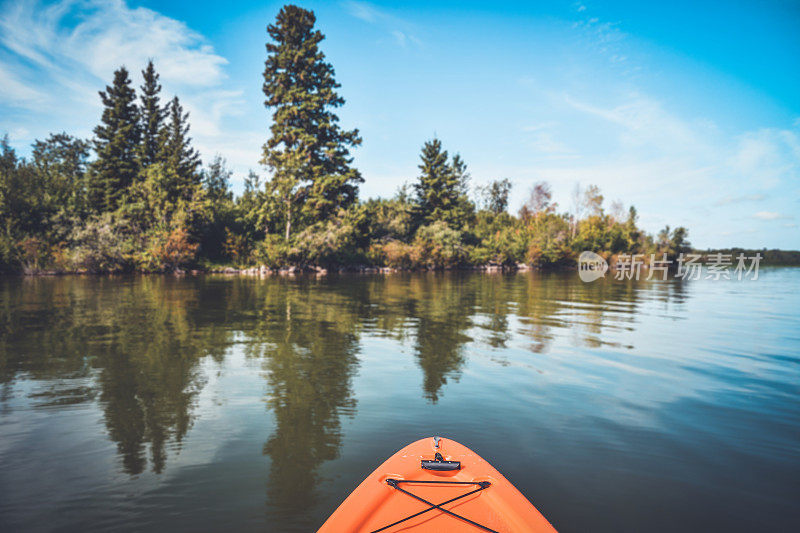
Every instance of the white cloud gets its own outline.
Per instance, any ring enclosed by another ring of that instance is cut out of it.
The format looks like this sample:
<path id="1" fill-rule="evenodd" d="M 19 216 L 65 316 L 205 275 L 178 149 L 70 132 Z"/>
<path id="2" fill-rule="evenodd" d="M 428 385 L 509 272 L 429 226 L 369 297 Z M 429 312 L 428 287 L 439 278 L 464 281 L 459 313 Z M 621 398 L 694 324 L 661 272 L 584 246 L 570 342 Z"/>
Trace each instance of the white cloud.
<path id="1" fill-rule="evenodd" d="M 695 188 L 698 183 L 687 183 L 685 179 L 702 180 L 699 184 L 712 186 L 707 192 L 717 192 L 721 183 L 739 190 L 755 185 L 765 191 L 800 178 L 800 138 L 795 131 L 777 128 L 766 128 L 738 133 L 723 133 L 712 121 L 705 119 L 686 119 L 668 109 L 659 100 L 636 93 L 619 95 L 621 103 L 609 106 L 591 104 L 569 95 L 562 97 L 569 107 L 600 120 L 600 124 L 594 125 L 594 136 L 599 140 L 607 140 L 614 150 L 607 157 L 622 168 L 648 170 L 639 177 L 652 182 L 654 177 L 664 178 L 668 184 L 680 185 L 679 191 Z M 761 201 L 767 198 L 765 193 L 747 192 L 715 200 L 716 205 L 748 201 Z"/>
<path id="2" fill-rule="evenodd" d="M 140 71 L 149 59 L 153 59 L 160 74 L 164 101 L 177 94 L 190 114 L 191 133 L 206 162 L 219 151 L 239 174 L 258 164 L 258 156 L 253 157 L 252 132 L 239 131 L 231 136 L 227 131 L 229 123 L 244 113 L 245 105 L 242 89 L 222 86 L 228 81 L 224 69 L 228 61 L 214 50 L 207 40 L 184 23 L 143 7 L 131 8 L 122 0 L 64 0 L 47 6 L 33 0 L 8 3 L 0 9 L 0 43 L 10 54 L 0 55 L 0 83 L 3 87 L 3 99 L 0 106 L 15 110 L 21 124 L 7 124 L 10 130 L 20 125 L 39 124 L 42 130 L 31 131 L 30 136 L 41 137 L 51 130 L 67 130 L 79 135 L 88 135 L 100 112 L 100 102 L 96 92 L 111 82 L 113 71 L 123 64 L 127 67 L 135 85 L 140 85 Z M 28 144 L 33 138 L 14 139 Z"/>
<path id="3" fill-rule="evenodd" d="M 627 38 L 627 34 L 620 29 L 621 26 L 619 22 L 602 21 L 596 17 L 587 17 L 584 9 L 577 9 L 582 19 L 573 24 L 573 28 L 577 29 L 581 31 L 585 41 L 585 45 L 591 50 L 604 56 L 610 61 L 614 63 L 621 63 L 627 60 L 627 56 L 621 52 L 622 45 Z"/>
<path id="4" fill-rule="evenodd" d="M 414 35 L 413 29 L 409 23 L 369 3 L 354 0 L 350 0 L 342 4 L 345 9 L 353 16 L 363 21 L 383 28 L 400 47 L 405 47 L 409 44 L 413 44 L 417 46 L 422 46 L 422 41 Z"/>
<path id="5" fill-rule="evenodd" d="M 799 140 L 797 134 L 789 130 L 763 128 L 756 131 L 745 133 L 739 136 L 737 148 L 730 160 L 731 166 L 743 174 L 759 176 L 761 182 L 767 185 L 775 185 L 785 178 L 800 179 L 800 149 L 798 149 Z"/>
<path id="6" fill-rule="evenodd" d="M 402 32 L 398 30 L 393 30 L 391 33 L 395 38 L 398 43 L 399 44 L 404 47 L 405 47 L 407 43 L 407 39 L 406 35 Z"/>
<path id="7" fill-rule="evenodd" d="M 368 22 L 374 22 L 381 18 L 383 15 L 380 11 L 369 3 L 357 1 L 348 1 L 343 3 L 344 6 L 349 13 L 355 17 Z"/>
<path id="8" fill-rule="evenodd" d="M 751 202 L 759 202 L 764 200 L 768 197 L 763 194 L 746 194 L 736 196 L 732 195 L 728 195 L 722 198 L 713 204 L 716 206 L 721 206 L 740 203 Z"/>
<path id="9" fill-rule="evenodd" d="M 99 78 L 107 79 L 113 71 L 121 65 L 126 64 L 133 69 L 152 58 L 158 60 L 160 73 L 164 82 L 193 86 L 217 84 L 224 79 L 222 68 L 228 61 L 215 53 L 202 36 L 188 28 L 184 23 L 164 16 L 146 8 L 130 8 L 121 0 L 90 0 L 82 2 L 62 1 L 50 6 L 43 6 L 35 1 L 28 0 L 12 4 L 3 12 L 0 26 L 3 30 L 2 42 L 4 46 L 41 67 L 70 72 L 72 64 L 77 63 Z M 77 20 L 76 24 L 70 25 L 71 18 Z"/>
<path id="10" fill-rule="evenodd" d="M 0 63 L 0 86 L 2 86 L 2 91 L 3 97 L 23 107 L 35 107 L 45 100 L 46 96 L 29 83 L 24 81 L 7 66 Z"/>
<path id="11" fill-rule="evenodd" d="M 531 148 L 535 151 L 542 154 L 553 157 L 576 157 L 577 155 L 568 145 L 555 139 L 551 133 L 541 131 L 537 131 L 530 142 Z"/>
<path id="12" fill-rule="evenodd" d="M 545 121 L 547 122 L 542 122 L 523 127 L 522 131 L 529 132 L 535 132 L 549 129 L 559 125 L 559 123 L 555 121 Z"/>
<path id="13" fill-rule="evenodd" d="M 17 127 L 8 132 L 9 135 L 11 139 L 15 138 L 24 137 L 28 135 L 30 133 L 26 128 L 22 127 Z"/>
<path id="14" fill-rule="evenodd" d="M 559 92 L 533 86 L 533 100 L 542 102 L 537 122 L 523 128 L 522 137 L 529 152 L 509 155 L 520 164 L 487 172 L 517 177 L 523 186 L 513 192 L 515 202 L 522 201 L 526 183 L 543 179 L 552 183 L 556 200 L 566 209 L 574 183 L 598 184 L 607 198 L 623 198 L 638 208 L 645 228 L 653 232 L 666 224 L 689 226 L 693 242 L 700 246 L 721 245 L 720 238 L 733 226 L 741 234 L 744 220 L 753 216 L 738 209 L 736 204 L 761 203 L 765 209 L 758 219 L 773 220 L 786 212 L 786 188 L 800 181 L 800 132 L 791 128 L 761 128 L 749 131 L 724 130 L 710 119 L 684 115 L 659 98 L 631 88 L 631 84 L 621 84 L 594 91 L 594 87 Z M 569 157 L 545 157 L 560 153 Z"/>
<path id="15" fill-rule="evenodd" d="M 753 215 L 753 218 L 764 220 L 770 220 L 789 219 L 793 217 L 785 215 L 780 214 L 782 213 L 771 211 L 759 211 Z"/>
<path id="16" fill-rule="evenodd" d="M 631 148 L 654 147 L 666 141 L 671 149 L 678 148 L 682 150 L 700 151 L 704 149 L 708 138 L 714 135 L 714 126 L 707 121 L 688 121 L 665 109 L 662 103 L 655 99 L 635 92 L 619 95 L 623 102 L 609 107 L 592 104 L 569 95 L 564 95 L 564 101 L 575 110 L 600 118 L 619 127 L 617 134 L 620 144 Z"/>
<path id="17" fill-rule="evenodd" d="M 729 237 L 735 237 L 739 236 L 743 234 L 754 234 L 758 232 L 758 230 L 754 228 L 742 228 L 744 229 L 739 229 L 735 231 L 724 231 L 720 233 L 720 236 Z"/>
<path id="18" fill-rule="evenodd" d="M 640 205 L 657 195 L 660 201 L 669 198 L 680 204 L 690 198 L 696 201 L 714 190 L 711 186 L 715 172 L 724 166 L 725 160 L 712 145 L 712 140 L 717 134 L 714 126 L 706 121 L 687 121 L 670 112 L 656 99 L 636 93 L 624 93 L 617 97 L 618 103 L 604 105 L 573 95 L 550 95 L 554 104 L 564 113 L 571 113 L 575 118 L 573 124 L 581 124 L 582 134 L 571 142 L 570 151 L 581 158 L 538 170 L 540 176 L 561 185 L 561 197 L 566 197 L 575 182 L 598 184 L 609 197 L 621 197 Z"/>

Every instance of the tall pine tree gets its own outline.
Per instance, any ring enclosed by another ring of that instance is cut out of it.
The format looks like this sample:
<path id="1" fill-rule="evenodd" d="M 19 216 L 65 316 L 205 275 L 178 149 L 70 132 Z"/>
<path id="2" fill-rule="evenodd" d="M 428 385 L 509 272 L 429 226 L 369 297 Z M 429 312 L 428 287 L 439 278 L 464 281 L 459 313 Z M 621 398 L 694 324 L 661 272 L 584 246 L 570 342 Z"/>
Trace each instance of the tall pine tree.
<path id="1" fill-rule="evenodd" d="M 88 197 L 90 209 L 97 213 L 117 209 L 121 197 L 134 180 L 138 172 L 138 150 L 140 135 L 136 95 L 126 68 L 122 67 L 114 73 L 113 84 L 99 93 L 104 107 L 100 123 L 94 130 L 95 137 L 93 143 L 97 158 L 92 165 L 88 185 Z"/>
<path id="2" fill-rule="evenodd" d="M 146 67 L 142 72 L 144 83 L 140 88 L 141 92 L 140 99 L 141 128 L 140 161 L 142 167 L 146 168 L 157 161 L 159 152 L 160 138 L 166 111 L 160 104 L 160 96 L 161 86 L 159 82 L 159 76 L 155 69 L 153 61 L 149 60 Z"/>
<path id="3" fill-rule="evenodd" d="M 420 155 L 421 161 L 419 168 L 421 172 L 418 181 L 414 185 L 417 203 L 417 218 L 419 222 L 428 223 L 440 220 L 448 223 L 455 227 L 460 227 L 472 210 L 472 206 L 467 198 L 467 188 L 469 176 L 466 165 L 458 154 L 449 160 L 447 151 L 443 149 L 441 141 L 435 138 L 424 144 Z"/>
<path id="4" fill-rule="evenodd" d="M 200 182 L 201 178 L 199 168 L 201 163 L 199 155 L 191 145 L 191 139 L 188 135 L 190 126 L 188 122 L 189 113 L 184 111 L 176 95 L 167 106 L 167 115 L 166 122 L 161 132 L 158 160 L 163 164 L 168 175 L 170 197 L 173 201 L 179 197 L 190 198 L 192 191 L 192 187 Z"/>
<path id="5" fill-rule="evenodd" d="M 289 239 L 293 221 L 310 222 L 326 218 L 339 208 L 346 207 L 357 199 L 358 185 L 363 179 L 358 171 L 353 168 L 349 149 L 362 143 L 357 130 L 343 131 L 332 109 L 342 106 L 344 101 L 335 90 L 341 86 L 335 81 L 334 70 L 318 47 L 325 36 L 313 27 L 316 20 L 313 12 L 293 5 L 286 5 L 280 10 L 275 23 L 267 28 L 272 41 L 266 45 L 268 56 L 265 65 L 263 91 L 266 96 L 265 105 L 273 110 L 271 136 L 264 146 L 262 162 L 272 170 L 272 178 L 266 185 L 271 202 L 268 207 L 285 223 L 285 239 Z"/>

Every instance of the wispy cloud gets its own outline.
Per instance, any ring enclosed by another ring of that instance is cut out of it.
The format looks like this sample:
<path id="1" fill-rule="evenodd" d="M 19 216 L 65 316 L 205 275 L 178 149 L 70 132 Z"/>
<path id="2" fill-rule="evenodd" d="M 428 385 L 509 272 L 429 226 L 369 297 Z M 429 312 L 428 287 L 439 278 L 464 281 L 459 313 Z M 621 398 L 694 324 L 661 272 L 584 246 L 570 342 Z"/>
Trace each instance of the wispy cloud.
<path id="1" fill-rule="evenodd" d="M 753 215 L 753 219 L 754 218 L 761 220 L 769 220 L 767 221 L 786 219 L 792 219 L 793 217 L 776 212 L 772 211 L 759 211 Z"/>
<path id="2" fill-rule="evenodd" d="M 584 39 L 584 44 L 590 49 L 604 57 L 612 63 L 623 63 L 628 59 L 623 50 L 623 45 L 628 36 L 622 29 L 620 22 L 603 21 L 597 17 L 589 16 L 585 5 L 580 4 L 576 9 L 579 20 L 573 23 L 573 28 L 580 31 Z"/>
<path id="3" fill-rule="evenodd" d="M 351 0 L 343 3 L 348 12 L 355 17 L 367 22 L 375 22 L 385 16 L 385 15 L 374 6 L 366 2 L 365 2 Z"/>
<path id="4" fill-rule="evenodd" d="M 736 149 L 730 161 L 731 165 L 738 169 L 743 173 L 759 176 L 761 184 L 774 185 L 787 178 L 800 180 L 800 139 L 796 133 L 790 130 L 769 128 L 763 128 L 756 131 L 747 132 L 739 136 Z"/>
<path id="5" fill-rule="evenodd" d="M 348 0 L 341 5 L 353 16 L 363 21 L 382 28 L 396 43 L 402 47 L 406 47 L 412 44 L 419 47 L 422 46 L 422 41 L 416 36 L 411 24 L 392 14 L 367 2 L 352 0 Z"/>
<path id="6" fill-rule="evenodd" d="M 727 237 L 737 237 L 743 234 L 755 234 L 759 231 L 755 228 L 751 228 L 746 228 L 738 229 L 735 231 L 726 231 L 720 232 L 720 236 Z"/>
<path id="7" fill-rule="evenodd" d="M 744 195 L 740 195 L 736 196 L 732 195 L 727 195 L 713 204 L 718 207 L 727 205 L 734 204 L 749 202 L 758 202 L 763 201 L 768 197 L 764 194 L 748 194 Z"/>
<path id="8" fill-rule="evenodd" d="M 46 95 L 34 87 L 31 83 L 24 80 L 7 65 L 0 63 L 0 84 L 3 88 L 3 97 L 17 105 L 25 107 L 35 107 L 46 99 Z"/>
<path id="9" fill-rule="evenodd" d="M 255 166 L 258 159 L 258 145 L 246 137 L 229 147 L 231 154 L 220 148 L 219 137 L 225 128 L 224 122 L 244 113 L 243 90 L 222 86 L 228 82 L 225 72 L 226 59 L 217 53 L 207 40 L 184 23 L 147 8 L 128 6 L 124 0 L 65 0 L 48 5 L 32 0 L 7 3 L 0 10 L 0 52 L 0 83 L 4 87 L 0 107 L 14 111 L 20 122 L 41 124 L 47 128 L 68 129 L 80 135 L 87 135 L 99 115 L 100 104 L 97 92 L 110 82 L 113 71 L 123 65 L 127 66 L 136 85 L 140 83 L 140 71 L 149 59 L 153 59 L 162 81 L 165 100 L 177 93 L 191 114 L 192 134 L 206 161 L 217 151 L 222 152 L 239 171 L 245 166 Z M 48 131 L 32 131 L 29 135 L 44 136 Z M 8 128 L 20 131 L 18 126 L 9 123 Z M 14 139 L 28 144 L 33 139 Z"/>
<path id="10" fill-rule="evenodd" d="M 567 157 L 571 158 L 578 157 L 574 150 L 565 143 L 555 139 L 552 133 L 545 131 L 535 131 L 533 137 L 529 142 L 529 146 L 536 152 L 551 157 L 558 157 L 560 158 Z"/>
<path id="11" fill-rule="evenodd" d="M 569 158 L 531 158 L 530 166 L 507 169 L 503 173 L 527 180 L 545 179 L 553 184 L 557 199 L 566 200 L 576 182 L 599 185 L 608 198 L 622 198 L 638 207 L 644 224 L 651 231 L 666 224 L 689 226 L 698 244 L 716 243 L 727 227 L 735 226 L 741 234 L 742 215 L 724 208 L 735 204 L 762 203 L 766 209 L 756 220 L 784 219 L 786 196 L 779 192 L 800 180 L 800 130 L 784 128 L 762 128 L 750 131 L 725 130 L 708 118 L 687 117 L 674 109 L 664 100 L 626 84 L 611 92 L 607 86 L 602 94 L 594 94 L 590 88 L 565 92 L 533 87 L 535 100 L 545 100 L 543 120 L 522 129 L 534 137 L 532 150 L 556 154 L 567 147 L 549 142 L 568 138 Z"/>
<path id="12" fill-rule="evenodd" d="M 418 46 L 422 45 L 421 41 L 411 34 L 398 30 L 392 30 L 391 33 L 397 42 L 401 47 L 405 47 L 411 44 Z"/>
<path id="13" fill-rule="evenodd" d="M 639 161 L 646 166 L 653 161 L 663 162 L 665 169 L 686 168 L 679 176 L 699 173 L 714 178 L 717 186 L 722 183 L 737 187 L 750 183 L 757 183 L 767 191 L 781 182 L 800 181 L 800 136 L 796 131 L 778 128 L 766 128 L 738 133 L 723 132 L 709 119 L 687 119 L 672 111 L 656 99 L 637 93 L 623 94 L 617 96 L 621 103 L 608 106 L 593 104 L 570 95 L 563 96 L 564 102 L 575 110 L 606 122 L 595 125 L 595 137 L 610 141 L 618 158 L 628 161 Z M 713 203 L 720 205 L 749 201 L 761 201 L 767 198 L 763 192 L 728 196 Z"/>
<path id="14" fill-rule="evenodd" d="M 64 1 L 48 6 L 32 0 L 8 4 L 0 20 L 0 27 L 3 31 L 0 40 L 5 47 L 40 67 L 61 72 L 70 72 L 76 63 L 95 76 L 105 79 L 121 64 L 140 65 L 150 58 L 158 58 L 160 72 L 164 81 L 189 86 L 208 86 L 217 84 L 224 79 L 223 66 L 228 62 L 215 52 L 201 35 L 191 30 L 183 23 L 146 8 L 129 8 L 123 0 L 90 0 L 82 2 Z"/>
<path id="15" fill-rule="evenodd" d="M 545 121 L 525 126 L 521 129 L 525 132 L 536 132 L 550 129 L 559 125 L 559 123 L 555 121 Z"/>
<path id="16" fill-rule="evenodd" d="M 621 103 L 606 106 L 595 104 L 567 94 L 563 97 L 566 104 L 576 110 L 599 118 L 619 127 L 617 137 L 622 145 L 632 147 L 645 147 L 667 141 L 670 148 L 702 150 L 707 143 L 705 139 L 713 133 L 714 126 L 707 121 L 698 120 L 688 121 L 667 109 L 659 100 L 637 92 L 629 92 L 618 95 Z"/>

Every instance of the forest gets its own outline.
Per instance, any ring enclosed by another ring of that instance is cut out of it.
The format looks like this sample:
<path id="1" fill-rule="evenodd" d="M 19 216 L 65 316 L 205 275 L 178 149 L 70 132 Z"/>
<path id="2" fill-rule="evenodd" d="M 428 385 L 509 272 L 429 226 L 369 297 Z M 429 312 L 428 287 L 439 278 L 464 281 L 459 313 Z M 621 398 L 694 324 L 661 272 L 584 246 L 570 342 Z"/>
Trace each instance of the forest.
<path id="1" fill-rule="evenodd" d="M 359 186 L 364 180 L 350 153 L 362 142 L 359 131 L 343 129 L 335 112 L 344 104 L 334 72 L 320 48 L 323 37 L 312 11 L 287 4 L 269 27 L 263 89 L 269 133 L 260 163 L 265 175 L 250 171 L 238 196 L 231 191 L 232 174 L 221 155 L 203 163 L 191 142 L 189 116 L 177 96 L 165 101 L 154 60 L 142 67 L 143 84 L 136 89 L 125 66 L 115 71 L 111 83 L 98 93 L 104 109 L 91 139 L 81 139 L 62 132 L 34 142 L 29 158 L 17 155 L 6 134 L 0 143 L 0 271 L 30 273 L 180 272 L 265 267 L 272 270 L 433 269 L 493 267 L 569 268 L 584 249 L 607 256 L 638 253 L 674 256 L 689 249 L 687 228 L 668 226 L 654 236 L 637 226 L 637 210 L 617 202 L 607 204 L 599 187 L 576 185 L 568 210 L 554 203 L 549 183 L 534 183 L 522 208 L 509 213 L 510 178 L 500 178 L 475 186 L 465 160 L 435 137 L 422 143 L 417 174 L 391 198 L 359 198 Z"/>

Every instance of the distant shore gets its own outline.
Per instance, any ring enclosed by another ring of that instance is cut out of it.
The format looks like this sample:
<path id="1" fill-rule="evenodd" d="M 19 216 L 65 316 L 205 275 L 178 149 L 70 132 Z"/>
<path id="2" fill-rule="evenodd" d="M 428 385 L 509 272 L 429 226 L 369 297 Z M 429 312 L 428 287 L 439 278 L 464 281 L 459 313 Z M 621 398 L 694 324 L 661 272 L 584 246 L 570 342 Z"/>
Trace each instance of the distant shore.
<path id="1" fill-rule="evenodd" d="M 205 268 L 195 268 L 159 270 L 106 271 L 70 270 L 38 270 L 4 273 L 0 276 L 14 276 L 37 277 L 81 275 L 86 276 L 124 275 L 166 275 L 181 276 L 188 275 L 195 276 L 213 274 L 252 276 L 288 276 L 307 275 L 324 276 L 330 274 L 350 273 L 359 274 L 388 274 L 410 272 L 474 271 L 479 272 L 514 272 L 537 271 L 564 271 L 575 270 L 575 265 L 557 267 L 534 267 L 522 263 L 501 265 L 492 264 L 482 265 L 462 265 L 437 268 L 431 267 L 427 268 L 423 267 L 408 268 L 362 265 L 352 265 L 329 267 L 312 266 L 308 265 L 300 266 L 289 266 L 278 268 L 270 268 L 264 265 L 249 267 L 217 266 Z"/>
<path id="2" fill-rule="evenodd" d="M 91 276 L 139 274 L 150 275 L 195 276 L 213 274 L 266 277 L 267 276 L 297 276 L 301 275 L 324 276 L 331 274 L 389 274 L 415 272 L 467 271 L 492 273 L 537 271 L 542 272 L 565 272 L 577 270 L 577 260 L 554 265 L 537 266 L 524 263 L 508 263 L 504 264 L 490 263 L 476 265 L 466 264 L 439 267 L 429 266 L 397 267 L 360 264 L 323 266 L 315 265 L 287 265 L 279 267 L 269 267 L 265 265 L 250 266 L 210 265 L 182 268 L 169 268 L 150 270 L 119 270 L 107 271 L 39 269 L 0 273 L 0 276 L 23 276 L 34 277 L 84 275 Z M 734 264 L 738 255 L 743 254 L 750 258 L 760 253 L 760 267 L 780 266 L 791 267 L 800 267 L 800 251 L 771 250 L 721 249 L 710 249 L 705 251 L 697 250 L 690 253 L 701 256 L 701 264 L 707 264 L 709 256 L 729 256 Z M 610 269 L 614 269 L 622 255 L 601 254 L 608 262 Z M 641 266 L 645 269 L 650 268 L 646 257 Z"/>

